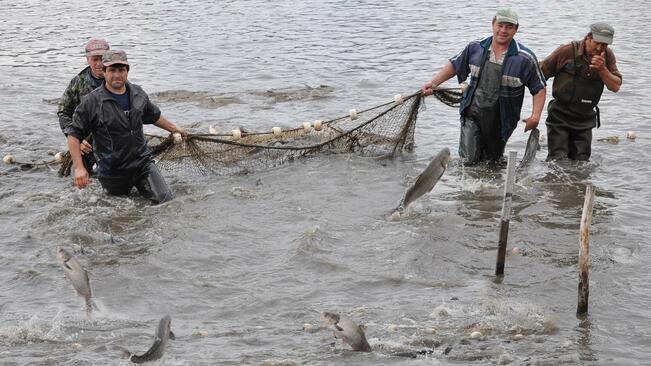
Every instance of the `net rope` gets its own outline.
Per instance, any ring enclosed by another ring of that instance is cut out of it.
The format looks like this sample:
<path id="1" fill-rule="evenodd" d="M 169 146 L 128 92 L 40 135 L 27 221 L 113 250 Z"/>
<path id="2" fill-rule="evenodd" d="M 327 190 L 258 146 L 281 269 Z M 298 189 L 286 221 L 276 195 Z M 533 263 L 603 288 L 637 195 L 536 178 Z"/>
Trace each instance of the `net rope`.
<path id="1" fill-rule="evenodd" d="M 180 142 L 176 142 L 173 136 L 147 135 L 148 143 L 152 150 L 156 163 L 161 170 L 187 174 L 215 174 L 220 175 L 252 172 L 271 168 L 299 158 L 326 153 L 334 154 L 355 153 L 363 156 L 390 157 L 405 151 L 412 151 L 414 146 L 414 132 L 419 111 L 424 105 L 421 90 L 405 97 L 396 96 L 393 101 L 385 103 L 360 111 L 351 110 L 349 115 L 328 120 L 306 123 L 300 128 L 262 132 L 245 132 L 237 130 L 233 133 L 209 134 L 189 134 Z M 445 105 L 452 107 L 458 106 L 462 95 L 460 88 L 441 88 L 434 90 L 434 97 Z M 68 152 L 65 152 L 58 175 L 69 176 L 72 163 Z"/>

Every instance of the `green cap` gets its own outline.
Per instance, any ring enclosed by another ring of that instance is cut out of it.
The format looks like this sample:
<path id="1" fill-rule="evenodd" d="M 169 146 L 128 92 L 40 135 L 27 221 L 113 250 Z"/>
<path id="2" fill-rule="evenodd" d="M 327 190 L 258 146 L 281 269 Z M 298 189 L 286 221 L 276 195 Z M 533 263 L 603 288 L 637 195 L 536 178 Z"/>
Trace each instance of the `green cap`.
<path id="1" fill-rule="evenodd" d="M 614 35 L 614 28 L 609 24 L 605 22 L 598 22 L 591 25 L 590 28 L 594 41 L 608 44 L 612 44 Z"/>
<path id="2" fill-rule="evenodd" d="M 496 16 L 495 14 L 495 19 L 497 23 L 510 23 L 516 25 L 518 25 L 518 17 L 517 13 L 513 10 L 509 8 L 505 8 L 497 11 Z"/>
<path id="3" fill-rule="evenodd" d="M 127 58 L 127 56 L 125 52 L 121 50 L 109 50 L 104 53 L 102 60 L 103 66 L 108 67 L 112 65 L 118 64 L 125 65 L 129 65 Z"/>

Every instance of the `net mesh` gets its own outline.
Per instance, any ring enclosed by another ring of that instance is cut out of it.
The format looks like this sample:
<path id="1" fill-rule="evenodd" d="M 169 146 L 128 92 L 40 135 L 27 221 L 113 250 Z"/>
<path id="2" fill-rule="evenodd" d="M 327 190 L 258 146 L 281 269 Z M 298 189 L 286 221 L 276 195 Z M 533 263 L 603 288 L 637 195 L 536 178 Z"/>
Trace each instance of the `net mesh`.
<path id="1" fill-rule="evenodd" d="M 392 156 L 403 151 L 412 151 L 414 144 L 414 133 L 417 116 L 421 106 L 422 96 L 420 92 L 364 110 L 331 120 L 307 123 L 301 128 L 266 132 L 218 134 L 189 134 L 182 141 L 176 144 L 172 136 L 148 136 L 148 143 L 153 150 L 156 163 L 163 171 L 204 174 L 227 174 L 244 173 L 268 169 L 296 159 L 321 153 L 354 153 L 366 156 Z M 461 98 L 460 89 L 440 89 L 434 91 L 434 96 L 440 101 L 449 106 L 457 106 Z M 69 174 L 70 168 L 63 163 L 60 172 L 64 175 Z"/>

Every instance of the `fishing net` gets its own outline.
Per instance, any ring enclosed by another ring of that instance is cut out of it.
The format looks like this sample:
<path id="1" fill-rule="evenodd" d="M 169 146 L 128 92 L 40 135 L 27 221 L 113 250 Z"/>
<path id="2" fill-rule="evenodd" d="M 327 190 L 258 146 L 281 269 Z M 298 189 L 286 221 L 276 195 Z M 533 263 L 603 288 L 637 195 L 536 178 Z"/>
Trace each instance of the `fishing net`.
<path id="1" fill-rule="evenodd" d="M 214 134 L 188 134 L 180 143 L 171 136 L 158 136 L 148 135 L 148 143 L 153 151 L 156 162 L 160 169 L 172 172 L 207 174 L 225 174 L 244 173 L 267 169 L 302 157 L 320 154 L 356 153 L 365 156 L 388 157 L 404 151 L 412 151 L 414 144 L 414 133 L 417 116 L 422 104 L 422 96 L 420 91 L 403 98 L 397 95 L 393 101 L 360 111 L 353 110 L 346 116 L 324 121 L 305 122 L 300 128 L 282 130 L 276 126 L 269 132 L 247 132 L 236 129 L 230 133 Z M 440 101 L 449 106 L 457 106 L 461 98 L 461 91 L 457 88 L 435 90 L 433 95 Z M 70 175 L 70 163 L 68 158 L 63 163 L 59 172 L 63 175 Z"/>

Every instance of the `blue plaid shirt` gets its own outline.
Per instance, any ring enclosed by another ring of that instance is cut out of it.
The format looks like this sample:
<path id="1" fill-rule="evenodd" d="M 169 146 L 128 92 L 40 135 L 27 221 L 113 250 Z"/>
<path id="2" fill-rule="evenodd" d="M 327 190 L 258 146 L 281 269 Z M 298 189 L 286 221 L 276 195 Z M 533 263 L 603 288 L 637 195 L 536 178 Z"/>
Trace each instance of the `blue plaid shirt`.
<path id="1" fill-rule="evenodd" d="M 523 45 L 512 39 L 502 65 L 502 76 L 499 100 L 501 124 L 501 137 L 505 143 L 516 127 L 520 117 L 524 96 L 524 87 L 525 85 L 533 96 L 546 86 L 545 79 L 539 67 L 535 54 Z M 463 115 L 466 109 L 470 106 L 478 81 L 480 73 L 488 57 L 492 40 L 492 35 L 485 38 L 469 43 L 461 52 L 450 59 L 456 73 L 459 83 L 464 82 L 470 74 L 469 86 L 464 93 L 459 112 Z"/>

